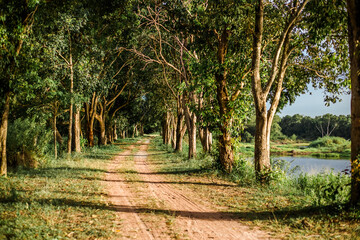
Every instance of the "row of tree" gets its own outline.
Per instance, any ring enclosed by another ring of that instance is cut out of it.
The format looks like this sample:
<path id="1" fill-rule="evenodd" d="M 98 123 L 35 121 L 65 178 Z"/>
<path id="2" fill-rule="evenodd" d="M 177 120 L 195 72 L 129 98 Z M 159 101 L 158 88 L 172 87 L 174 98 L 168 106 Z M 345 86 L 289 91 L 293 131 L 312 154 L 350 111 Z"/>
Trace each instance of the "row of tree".
<path id="1" fill-rule="evenodd" d="M 52 127 L 54 151 L 57 155 L 57 144 L 65 134 L 67 141 L 66 152 L 81 151 L 81 138 L 87 139 L 88 146 L 94 146 L 97 134 L 98 144 L 103 145 L 117 137 L 116 129 L 124 133 L 156 129 L 161 124 L 164 142 L 172 145 L 176 151 L 181 151 L 184 136 L 187 130 L 189 147 L 188 158 L 196 157 L 196 138 L 200 138 L 205 152 L 211 150 L 212 134 L 216 134 L 220 165 L 229 173 L 232 169 L 234 158 L 232 138 L 239 135 L 255 109 L 255 170 L 260 181 L 270 169 L 270 133 L 276 112 L 306 90 L 309 83 L 317 87 L 326 89 L 327 94 L 326 101 L 336 101 L 338 92 L 346 91 L 349 85 L 349 52 L 350 48 L 353 98 L 352 121 L 356 123 L 358 116 L 357 110 L 358 58 L 356 42 L 359 38 L 357 15 L 359 7 L 357 1 L 328 0 L 256 1 L 238 0 L 210 1 L 196 0 L 187 1 L 131 0 L 118 0 L 109 2 L 104 0 L 52 1 L 37 0 L 1 2 L 0 30 L 1 38 L 1 124 L 0 128 L 1 174 L 6 175 L 6 146 L 8 123 L 40 111 Z M 360 125 L 352 123 L 353 153 L 352 160 L 356 161 L 359 150 Z M 359 201 L 360 183 L 353 176 L 354 202 Z"/>

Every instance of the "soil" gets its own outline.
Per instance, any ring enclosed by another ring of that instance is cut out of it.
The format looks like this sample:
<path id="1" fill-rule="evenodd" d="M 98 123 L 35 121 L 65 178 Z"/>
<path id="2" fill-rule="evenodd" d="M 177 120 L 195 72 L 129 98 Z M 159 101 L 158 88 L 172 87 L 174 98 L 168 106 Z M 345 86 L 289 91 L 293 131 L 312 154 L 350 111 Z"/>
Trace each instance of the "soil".
<path id="1" fill-rule="evenodd" d="M 232 214 L 220 211 L 210 203 L 209 199 L 200 199 L 194 192 L 185 190 L 187 188 L 176 188 L 173 183 L 163 175 L 156 173 L 154 163 L 147 160 L 148 153 L 147 151 L 150 140 L 146 139 L 137 143 L 138 151 L 134 152 L 136 145 L 131 145 L 123 152 L 114 158 L 112 162 L 108 165 L 108 171 L 105 178 L 110 202 L 117 215 L 113 230 L 117 239 L 219 239 L 223 240 L 228 239 L 270 239 L 270 234 L 255 228 L 251 228 L 243 223 Z"/>

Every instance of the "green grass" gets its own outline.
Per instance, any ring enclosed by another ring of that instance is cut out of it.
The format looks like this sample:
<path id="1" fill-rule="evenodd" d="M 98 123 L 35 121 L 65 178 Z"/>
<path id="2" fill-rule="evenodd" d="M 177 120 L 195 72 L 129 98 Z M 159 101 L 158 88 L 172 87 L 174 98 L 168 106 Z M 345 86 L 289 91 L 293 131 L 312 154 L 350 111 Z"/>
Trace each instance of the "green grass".
<path id="1" fill-rule="evenodd" d="M 271 142 L 271 155 L 310 155 L 315 157 L 324 158 L 350 158 L 351 154 L 350 146 L 350 142 L 342 138 L 336 137 L 323 137 L 325 138 L 320 138 L 312 142 L 298 142 L 300 141 L 293 142 L 289 141 L 277 142 Z M 254 143 L 238 143 L 236 150 L 240 153 L 245 157 L 252 157 L 254 152 Z"/>
<path id="2" fill-rule="evenodd" d="M 106 171 L 105 167 L 107 162 L 120 150 L 118 146 L 109 146 L 101 148 L 95 148 L 84 153 L 75 155 L 71 158 L 48 161 L 48 164 L 37 169 L 20 169 L 9 173 L 8 178 L 0 178 L 0 239 L 111 239 L 113 235 L 115 212 L 107 203 L 106 194 L 101 183 Z"/>
<path id="3" fill-rule="evenodd" d="M 152 146 L 153 151 L 163 151 L 163 154 L 157 155 L 150 161 L 157 161 L 158 171 L 162 172 L 164 176 L 175 182 L 184 183 L 176 186 L 181 186 L 185 192 L 192 192 L 198 197 L 200 203 L 202 198 L 208 199 L 222 211 L 232 212 L 244 223 L 252 227 L 256 226 L 273 233 L 275 238 L 294 239 L 306 238 L 311 239 L 360 239 L 360 209 L 349 209 L 346 204 L 349 198 L 349 177 L 332 174 L 309 176 L 305 175 L 297 178 L 290 178 L 283 172 L 277 169 L 270 175 L 272 179 L 269 185 L 260 185 L 256 183 L 253 168 L 247 161 L 237 160 L 232 174 L 228 175 L 217 169 L 214 160 L 207 156 L 200 156 L 195 160 L 188 160 L 181 154 L 175 154 L 171 150 L 167 151 L 158 139 L 154 139 Z M 209 184 L 194 184 L 200 182 Z"/>

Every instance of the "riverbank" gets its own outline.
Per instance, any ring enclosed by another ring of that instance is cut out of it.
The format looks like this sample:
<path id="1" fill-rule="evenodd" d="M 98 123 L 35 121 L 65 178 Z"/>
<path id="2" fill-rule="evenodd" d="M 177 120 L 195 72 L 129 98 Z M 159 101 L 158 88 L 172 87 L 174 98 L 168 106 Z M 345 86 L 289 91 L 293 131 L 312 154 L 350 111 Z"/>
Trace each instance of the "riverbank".
<path id="1" fill-rule="evenodd" d="M 302 141 L 300 142 L 289 142 L 283 141 L 285 142 L 271 142 L 271 156 L 311 156 L 321 158 L 344 159 L 350 159 L 351 154 L 350 145 L 339 144 L 338 146 L 331 146 L 311 147 L 311 142 Z M 254 149 L 254 143 L 241 143 L 238 151 L 246 157 L 253 157 Z"/>
<path id="2" fill-rule="evenodd" d="M 169 182 L 178 183 L 181 188 L 186 188 L 186 192 L 194 192 L 200 198 L 209 198 L 214 206 L 225 212 L 230 212 L 238 216 L 240 220 L 252 226 L 254 225 L 265 231 L 273 232 L 273 238 L 280 239 L 299 239 L 303 238 L 312 239 L 357 239 L 360 234 L 360 214 L 358 209 L 348 209 L 346 205 L 349 195 L 349 176 L 332 174 L 324 175 L 307 176 L 303 175 L 297 178 L 291 178 L 277 168 L 271 175 L 270 185 L 259 185 L 255 180 L 254 166 L 249 162 L 244 160 L 237 161 L 231 174 L 225 174 L 219 169 L 211 156 L 199 154 L 198 159 L 190 160 L 186 159 L 186 152 L 175 154 L 170 146 L 163 145 L 161 139 L 154 139 L 153 144 L 149 148 L 159 153 L 151 156 L 150 160 L 155 162 L 160 175 L 167 177 Z M 198 184 L 209 180 L 212 184 Z M 222 188 L 216 187 L 221 182 Z M 229 186 L 234 182 L 237 186 Z"/>

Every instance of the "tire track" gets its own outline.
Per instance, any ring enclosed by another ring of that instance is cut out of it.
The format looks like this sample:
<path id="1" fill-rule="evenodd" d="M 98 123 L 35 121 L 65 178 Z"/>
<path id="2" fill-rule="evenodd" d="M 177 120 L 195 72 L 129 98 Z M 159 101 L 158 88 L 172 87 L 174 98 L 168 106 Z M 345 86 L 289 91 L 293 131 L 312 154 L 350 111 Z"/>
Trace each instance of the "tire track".
<path id="1" fill-rule="evenodd" d="M 116 211 L 117 218 L 115 222 L 117 226 L 114 230 L 115 233 L 122 234 L 117 239 L 140 239 L 151 240 L 156 239 L 148 229 L 145 223 L 141 219 L 137 212 L 137 208 L 133 205 L 131 199 L 134 197 L 131 192 L 128 185 L 125 182 L 121 174 L 117 172 L 119 168 L 125 160 L 126 156 L 131 155 L 131 151 L 134 147 L 133 144 L 130 148 L 114 158 L 112 162 L 108 166 L 108 172 L 106 173 L 105 180 L 107 183 L 108 195 L 112 206 Z"/>
<path id="2" fill-rule="evenodd" d="M 233 214 L 218 212 L 203 205 L 198 204 L 187 197 L 179 190 L 174 188 L 164 181 L 165 179 L 152 171 L 151 166 L 147 161 L 147 150 L 150 140 L 146 140 L 144 145 L 140 145 L 140 149 L 134 157 L 135 167 L 138 173 L 146 184 L 148 184 L 149 194 L 160 202 L 164 203 L 166 209 L 159 209 L 159 211 L 168 211 L 176 216 L 176 224 L 181 230 L 181 231 L 191 239 L 245 239 L 268 239 L 270 238 L 268 234 L 258 230 L 251 230 L 246 226 L 233 219 Z"/>

